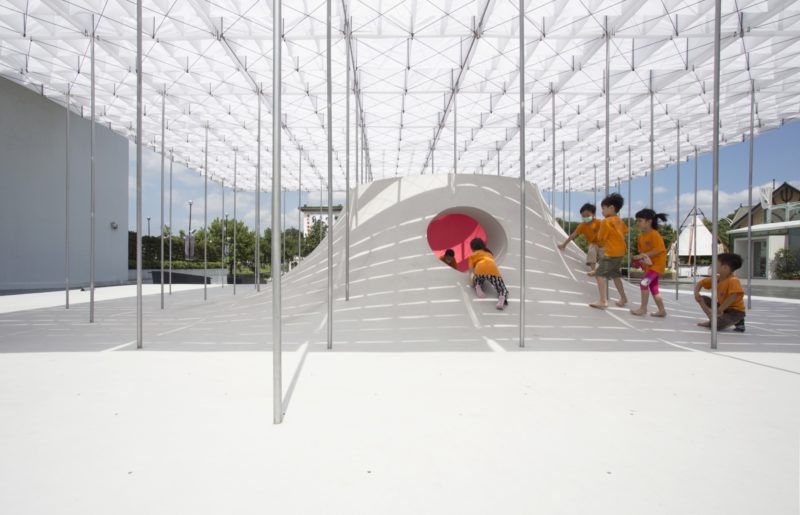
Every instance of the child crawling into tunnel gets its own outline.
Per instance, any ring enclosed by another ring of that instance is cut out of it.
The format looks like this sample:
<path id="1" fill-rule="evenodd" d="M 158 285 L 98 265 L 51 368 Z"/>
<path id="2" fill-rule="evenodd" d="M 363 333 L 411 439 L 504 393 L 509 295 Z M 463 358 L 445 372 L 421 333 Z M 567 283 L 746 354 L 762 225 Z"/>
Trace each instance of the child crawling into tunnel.
<path id="1" fill-rule="evenodd" d="M 476 294 L 479 298 L 484 298 L 485 294 L 483 288 L 487 283 L 493 287 L 498 295 L 497 309 L 502 311 L 507 304 L 508 292 L 498 268 L 495 262 L 493 254 L 486 246 L 485 242 L 480 238 L 475 238 L 470 241 L 470 247 L 472 252 L 469 258 L 470 281 L 470 285 L 474 286 Z"/>

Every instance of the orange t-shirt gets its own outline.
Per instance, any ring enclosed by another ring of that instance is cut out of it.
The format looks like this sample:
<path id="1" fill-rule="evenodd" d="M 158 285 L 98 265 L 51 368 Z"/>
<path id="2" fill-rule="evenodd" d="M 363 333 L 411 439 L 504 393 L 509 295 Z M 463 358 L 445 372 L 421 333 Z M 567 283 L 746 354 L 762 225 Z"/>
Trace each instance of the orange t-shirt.
<path id="1" fill-rule="evenodd" d="M 601 221 L 597 219 L 594 219 L 590 222 L 584 222 L 578 225 L 575 231 L 576 235 L 583 235 L 589 244 L 593 244 L 596 243 L 601 223 Z"/>
<path id="2" fill-rule="evenodd" d="M 638 251 L 641 254 L 650 252 L 654 250 L 659 250 L 659 253 L 650 256 L 651 265 L 644 264 L 644 271 L 652 270 L 660 274 L 664 274 L 666 267 L 666 250 L 664 241 L 660 234 L 657 230 L 650 230 L 649 232 L 639 234 L 637 243 Z"/>
<path id="3" fill-rule="evenodd" d="M 596 244 L 603 248 L 605 257 L 621 257 L 625 255 L 627 248 L 624 235 L 628 233 L 628 228 L 617 215 L 613 215 L 604 219 L 601 223 Z"/>
<path id="4" fill-rule="evenodd" d="M 736 300 L 727 308 L 743 312 L 746 311 L 744 300 L 744 292 L 738 277 L 734 275 L 730 275 L 727 279 L 718 281 L 718 303 L 721 304 L 725 302 L 730 295 L 736 295 Z M 701 288 L 712 289 L 712 281 L 711 277 L 706 277 L 700 281 Z"/>
<path id="5" fill-rule="evenodd" d="M 475 275 L 485 275 L 501 277 L 501 275 L 497 267 L 492 254 L 483 250 L 479 250 L 472 253 L 469 258 L 469 267 L 474 271 Z"/>

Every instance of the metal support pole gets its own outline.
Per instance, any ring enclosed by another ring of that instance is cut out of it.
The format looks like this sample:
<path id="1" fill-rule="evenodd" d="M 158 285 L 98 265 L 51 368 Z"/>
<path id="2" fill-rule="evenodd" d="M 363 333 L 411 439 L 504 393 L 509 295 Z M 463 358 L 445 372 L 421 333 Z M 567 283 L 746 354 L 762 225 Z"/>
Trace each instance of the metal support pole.
<path id="1" fill-rule="evenodd" d="M 143 135 L 142 126 L 142 94 L 143 90 L 142 85 L 143 76 L 142 67 L 142 0 L 137 0 L 136 4 L 137 16 L 137 43 L 136 66 L 137 97 L 136 146 L 136 254 L 137 308 L 137 348 L 141 349 L 143 345 L 143 317 L 142 294 L 142 238 L 141 234 L 142 224 L 142 139 Z"/>
<path id="2" fill-rule="evenodd" d="M 632 222 L 631 217 L 632 193 L 632 171 L 631 148 L 632 147 L 628 146 L 628 176 L 627 207 L 627 216 L 629 225 Z M 627 236 L 627 248 L 631 250 L 631 235 L 632 231 L 628 231 Z M 627 270 L 627 276 L 629 282 L 630 280 L 630 263 L 628 263 Z"/>
<path id="3" fill-rule="evenodd" d="M 566 165 L 565 156 L 565 144 L 562 139 L 562 186 L 562 209 L 566 209 L 566 180 L 565 169 Z M 570 234 L 569 232 L 566 234 Z M 563 215 L 562 218 L 563 221 Z M 567 231 L 567 229 L 564 230 Z"/>
<path id="4" fill-rule="evenodd" d="M 610 162 L 610 35 L 608 31 L 608 17 L 605 16 L 604 28 L 605 36 L 605 82 L 604 86 L 605 94 L 605 159 L 605 196 L 609 196 L 610 180 L 610 174 L 609 170 Z"/>
<path id="5" fill-rule="evenodd" d="M 333 176 L 332 105 L 332 59 L 331 44 L 332 0 L 327 0 L 326 58 L 327 62 L 326 68 L 327 80 L 327 117 L 326 121 L 327 135 L 327 175 L 328 201 L 327 260 L 327 298 L 328 302 L 327 333 L 327 348 L 332 350 L 333 338 L 333 229 L 334 224 L 332 202 L 333 204 L 332 187 Z"/>
<path id="6" fill-rule="evenodd" d="M 551 156 L 552 160 L 551 166 L 552 170 L 551 193 L 551 218 L 554 224 L 555 222 L 555 211 L 556 189 L 556 134 L 555 111 L 555 93 L 552 83 L 550 84 L 551 96 L 551 136 L 552 142 L 551 146 L 552 150 Z"/>
<path id="7" fill-rule="evenodd" d="M 497 172 L 498 178 L 501 174 L 500 163 L 500 151 L 499 146 L 498 146 L 496 154 L 497 168 Z"/>
<path id="8" fill-rule="evenodd" d="M 204 274 L 203 278 L 204 284 L 204 301 L 207 300 L 207 251 L 209 235 L 208 234 L 207 215 L 208 211 L 207 207 L 208 201 L 208 133 L 209 125 L 207 121 L 205 129 L 204 172 Z"/>
<path id="9" fill-rule="evenodd" d="M 572 194 L 571 187 L 571 179 L 572 178 L 568 179 L 568 188 L 567 186 L 568 194 L 568 204 L 567 206 L 568 214 L 567 231 L 566 229 L 567 234 L 571 234 L 571 192 Z"/>
<path id="10" fill-rule="evenodd" d="M 714 94 L 712 156 L 712 250 L 711 277 L 712 281 L 711 304 L 711 339 L 710 343 L 711 349 L 717 349 L 717 333 L 718 311 L 716 305 L 718 294 L 717 260 L 718 252 L 718 204 L 719 182 L 719 156 L 720 88 L 721 18 L 721 0 L 715 0 L 714 45 L 714 69 L 713 74 Z"/>
<path id="11" fill-rule="evenodd" d="M 519 0 L 518 4 L 519 8 L 519 79 L 520 83 L 519 100 L 520 109 L 519 116 L 520 173 L 520 279 L 519 347 L 525 347 L 525 330 L 526 256 L 526 214 L 525 139 L 525 52 L 524 25 L 525 18 L 524 9 L 524 0 Z"/>
<path id="12" fill-rule="evenodd" d="M 652 209 L 654 205 L 654 101 L 653 78 L 653 71 L 649 70 L 649 77 L 650 101 L 650 178 L 649 207 Z"/>
<path id="13" fill-rule="evenodd" d="M 595 163 L 593 167 L 594 173 L 594 184 L 593 188 L 594 194 L 594 204 L 597 205 L 597 168 Z"/>
<path id="14" fill-rule="evenodd" d="M 236 295 L 237 275 L 237 173 L 238 149 L 234 149 L 233 190 L 233 251 L 232 255 L 233 263 L 232 269 L 233 281 L 233 295 Z"/>
<path id="15" fill-rule="evenodd" d="M 172 272 L 173 268 L 172 263 L 173 231 L 172 208 L 172 204 L 173 166 L 174 157 L 171 150 L 170 160 L 169 179 L 169 253 L 169 296 L 172 292 Z"/>
<path id="16" fill-rule="evenodd" d="M 160 196 L 160 273 L 160 308 L 164 310 L 164 220 L 164 179 L 165 157 L 165 106 L 166 88 L 162 95 L 161 140 L 161 157 Z"/>
<path id="17" fill-rule="evenodd" d="M 747 276 L 747 308 L 752 309 L 752 298 L 751 281 L 754 268 L 752 262 L 753 258 L 752 237 L 752 192 L 753 170 L 754 142 L 754 107 L 755 83 L 754 78 L 751 82 L 750 115 L 750 135 L 749 148 L 748 171 L 748 221 L 747 244 L 747 261 L 748 265 Z"/>
<path id="18" fill-rule="evenodd" d="M 90 140 L 90 275 L 90 295 L 89 318 L 90 323 L 94 323 L 95 272 L 95 203 L 96 199 L 95 184 L 96 173 L 95 160 L 96 109 L 95 90 L 96 75 L 95 70 L 95 18 L 92 14 L 91 56 L 91 82 L 90 86 L 91 90 L 91 117 Z M 141 132 L 137 130 L 137 145 L 141 146 Z"/>
<path id="19" fill-rule="evenodd" d="M 675 241 L 675 267 L 674 271 L 675 277 L 675 297 L 677 301 L 679 298 L 679 281 L 680 259 L 680 225 L 681 221 L 680 216 L 680 170 L 681 166 L 680 121 L 677 121 L 677 140 L 676 151 L 677 155 L 676 166 L 676 215 L 675 222 L 676 226 Z"/>
<path id="20" fill-rule="evenodd" d="M 225 264 L 226 250 L 226 228 L 227 220 L 225 210 L 225 194 L 224 179 L 221 179 L 221 193 L 222 197 L 221 201 L 222 207 L 222 228 L 221 255 L 222 281 L 221 279 L 222 287 L 223 289 L 226 281 L 226 274 L 225 272 L 226 268 Z"/>
<path id="21" fill-rule="evenodd" d="M 66 92 L 66 105 L 65 150 L 65 308 L 69 309 L 69 271 L 70 266 L 69 257 L 69 202 L 70 170 L 70 107 L 71 103 L 70 98 L 70 89 L 68 84 Z"/>
<path id="22" fill-rule="evenodd" d="M 283 418 L 282 361 L 282 308 L 280 264 L 280 243 L 279 234 L 276 230 L 281 210 L 281 140 L 282 56 L 282 29 L 281 0 L 273 0 L 273 88 L 272 129 L 273 144 L 272 153 L 272 208 L 271 261 L 272 289 L 273 391 L 273 420 L 274 424 L 280 424 Z"/>
<path id="23" fill-rule="evenodd" d="M 350 254 L 350 212 L 351 208 L 350 199 L 350 26 L 345 27 L 347 31 L 346 48 L 346 131 L 346 165 L 345 169 L 346 173 L 345 212 L 345 222 L 346 226 L 345 241 L 345 257 L 344 261 L 345 267 L 345 300 L 349 302 Z"/>
<path id="24" fill-rule="evenodd" d="M 298 173 L 298 266 L 302 256 L 302 236 L 303 238 L 302 221 L 301 203 L 302 193 L 302 149 L 298 149 L 299 164 Z"/>
<path id="25" fill-rule="evenodd" d="M 453 146 L 454 151 L 453 162 L 453 168 L 454 174 L 457 174 L 457 87 L 454 80 L 452 80 L 453 75 L 451 73 L 451 80 L 453 83 L 453 129 L 454 133 Z"/>
<path id="26" fill-rule="evenodd" d="M 694 190 L 693 209 L 694 217 L 692 222 L 693 232 L 693 247 L 694 251 L 693 260 L 693 284 L 696 284 L 697 280 L 697 235 L 696 218 L 698 215 L 697 203 L 698 183 L 698 155 L 697 146 L 694 149 Z"/>
<path id="27" fill-rule="evenodd" d="M 255 216 L 255 252 L 254 261 L 255 269 L 254 273 L 255 287 L 256 291 L 260 292 L 260 270 L 261 266 L 260 257 L 260 212 L 261 188 L 260 184 L 261 174 L 261 152 L 262 148 L 261 133 L 261 101 L 262 89 L 260 83 L 257 92 L 258 101 L 257 116 L 257 156 L 255 198 L 256 209 Z M 273 3 L 278 2 L 281 0 L 273 0 Z"/>

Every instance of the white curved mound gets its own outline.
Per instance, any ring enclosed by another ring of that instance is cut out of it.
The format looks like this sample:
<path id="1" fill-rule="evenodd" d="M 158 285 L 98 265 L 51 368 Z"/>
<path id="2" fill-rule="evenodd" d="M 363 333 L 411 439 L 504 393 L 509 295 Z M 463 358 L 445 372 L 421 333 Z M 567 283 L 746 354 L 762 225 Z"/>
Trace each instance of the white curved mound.
<path id="1" fill-rule="evenodd" d="M 520 275 L 519 270 L 520 240 L 519 180 L 510 178 L 476 175 L 406 177 L 377 181 L 352 191 L 350 270 L 350 300 L 345 302 L 344 217 L 334 225 L 334 346 L 339 349 L 453 350 L 458 349 L 497 350 L 497 345 L 515 347 L 519 344 Z M 566 237 L 560 227 L 552 223 L 549 210 L 534 185 L 527 184 L 527 265 L 526 340 L 554 341 L 572 326 L 586 330 L 609 322 L 608 316 L 587 307 L 597 294 L 595 282 L 586 276 L 582 252 L 574 245 L 562 254 L 555 245 Z M 429 222 L 448 211 L 468 214 L 483 224 L 510 293 L 507 310 L 497 312 L 492 289 L 485 299 L 477 299 L 466 284 L 467 275 L 444 266 L 429 249 L 426 233 Z M 295 328 L 301 340 L 305 331 L 322 327 L 327 287 L 327 240 L 296 269 L 284 277 L 284 320 L 290 340 Z M 504 233 L 507 242 L 493 242 L 493 234 Z M 570 343 L 566 338 L 560 348 Z"/>

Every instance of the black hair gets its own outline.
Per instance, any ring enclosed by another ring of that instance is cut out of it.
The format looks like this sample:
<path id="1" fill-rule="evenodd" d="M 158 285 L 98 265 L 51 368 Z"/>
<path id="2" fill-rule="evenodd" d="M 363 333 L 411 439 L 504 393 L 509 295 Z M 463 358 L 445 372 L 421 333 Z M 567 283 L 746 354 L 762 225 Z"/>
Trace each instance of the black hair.
<path id="1" fill-rule="evenodd" d="M 742 267 L 743 263 L 742 257 L 740 255 L 733 253 L 720 253 L 717 257 L 719 263 L 730 267 L 732 271 L 736 271 Z"/>
<path id="2" fill-rule="evenodd" d="M 613 206 L 617 213 L 621 210 L 624 204 L 624 200 L 623 196 L 617 193 L 612 193 L 604 198 L 601 203 L 601 206 Z"/>
<path id="3" fill-rule="evenodd" d="M 447 249 L 444 254 L 444 256 L 456 257 L 453 249 Z"/>
<path id="4" fill-rule="evenodd" d="M 666 222 L 667 220 L 667 215 L 663 213 L 656 213 L 653 209 L 646 208 L 637 212 L 635 216 L 636 219 L 640 219 L 650 221 L 653 229 L 658 229 L 659 225 L 659 221 Z"/>
<path id="5" fill-rule="evenodd" d="M 476 237 L 470 241 L 470 247 L 473 252 L 476 251 L 482 250 L 493 254 L 491 250 L 487 248 L 485 242 L 480 238 Z"/>
<path id="6" fill-rule="evenodd" d="M 584 211 L 588 211 L 592 213 L 592 215 L 596 215 L 596 206 L 590 203 L 586 203 L 580 208 L 579 213 L 583 213 Z"/>

